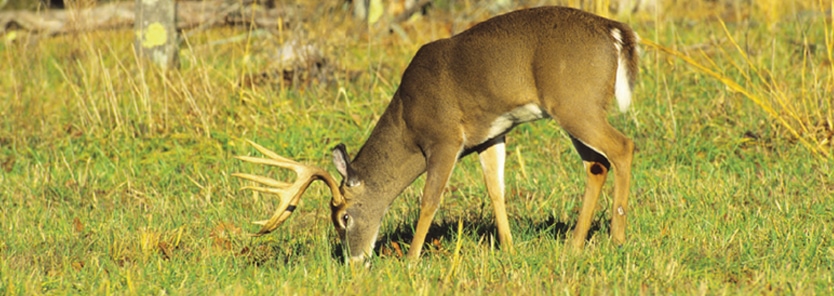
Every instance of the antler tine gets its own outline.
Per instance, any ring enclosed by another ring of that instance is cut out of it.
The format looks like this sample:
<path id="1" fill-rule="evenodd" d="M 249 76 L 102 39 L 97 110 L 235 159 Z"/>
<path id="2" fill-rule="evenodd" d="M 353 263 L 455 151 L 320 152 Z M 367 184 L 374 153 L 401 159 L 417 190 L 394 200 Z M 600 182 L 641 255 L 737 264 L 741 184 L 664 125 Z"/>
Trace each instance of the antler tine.
<path id="1" fill-rule="evenodd" d="M 275 166 L 293 170 L 298 177 L 294 183 L 287 183 L 263 176 L 241 173 L 234 173 L 233 176 L 252 181 L 265 186 L 246 186 L 241 189 L 253 190 L 260 192 L 275 194 L 281 198 L 281 202 L 271 217 L 267 220 L 254 222 L 263 226 L 254 236 L 259 236 L 271 232 L 283 223 L 295 209 L 302 195 L 314 180 L 324 180 L 330 188 L 333 195 L 332 203 L 336 204 L 343 200 L 338 189 L 338 185 L 329 173 L 317 167 L 305 165 L 283 157 L 251 141 L 246 141 L 270 159 L 246 156 L 235 156 L 235 158 L 251 163 Z"/>
<path id="2" fill-rule="evenodd" d="M 254 148 L 263 154 L 273 159 L 280 161 L 292 163 L 298 163 L 290 159 L 286 158 L 285 158 L 270 150 L 250 140 L 246 140 L 246 142 L 253 146 Z"/>

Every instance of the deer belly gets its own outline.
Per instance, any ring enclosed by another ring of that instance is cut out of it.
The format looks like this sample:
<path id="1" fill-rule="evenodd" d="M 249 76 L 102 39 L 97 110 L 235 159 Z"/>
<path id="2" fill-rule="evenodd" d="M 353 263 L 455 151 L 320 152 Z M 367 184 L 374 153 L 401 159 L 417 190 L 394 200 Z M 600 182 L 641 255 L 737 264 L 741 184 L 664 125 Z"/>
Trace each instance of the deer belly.
<path id="1" fill-rule="evenodd" d="M 536 104 L 531 103 L 516 108 L 498 117 L 490 124 L 486 138 L 484 142 L 503 134 L 518 124 L 548 117 L 548 114 Z"/>

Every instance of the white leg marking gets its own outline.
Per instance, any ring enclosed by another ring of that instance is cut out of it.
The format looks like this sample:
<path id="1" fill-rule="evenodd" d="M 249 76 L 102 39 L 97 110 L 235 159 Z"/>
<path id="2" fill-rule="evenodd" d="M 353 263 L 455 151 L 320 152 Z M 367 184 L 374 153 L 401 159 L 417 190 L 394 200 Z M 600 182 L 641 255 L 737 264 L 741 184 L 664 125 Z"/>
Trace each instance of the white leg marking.
<path id="1" fill-rule="evenodd" d="M 494 149 L 496 154 L 496 173 L 498 181 L 499 187 L 499 192 L 504 192 L 505 188 L 504 179 L 504 170 L 506 154 L 506 147 L 504 142 L 501 142 L 492 146 L 490 149 Z M 479 156 L 480 163 L 483 169 L 486 165 L 485 160 L 483 156 Z"/>

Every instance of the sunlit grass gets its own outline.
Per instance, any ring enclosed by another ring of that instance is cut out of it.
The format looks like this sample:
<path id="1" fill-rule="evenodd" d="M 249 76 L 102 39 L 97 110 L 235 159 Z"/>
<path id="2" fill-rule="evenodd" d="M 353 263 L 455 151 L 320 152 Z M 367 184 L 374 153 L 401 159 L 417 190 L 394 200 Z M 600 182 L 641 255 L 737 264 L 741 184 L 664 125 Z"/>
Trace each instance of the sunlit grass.
<path id="1" fill-rule="evenodd" d="M 329 221 L 328 192 L 324 185 L 314 184 L 291 219 L 274 233 L 257 239 L 248 236 L 274 209 L 276 198 L 239 190 L 247 184 L 229 176 L 234 172 L 283 175 L 235 160 L 231 156 L 255 153 L 243 140 L 253 140 L 283 155 L 332 170 L 328 150 L 343 141 L 352 155 L 359 149 L 399 83 L 400 74 L 420 44 L 455 33 L 478 20 L 458 19 L 437 8 L 428 16 L 402 25 L 408 40 L 381 28 L 354 23 L 340 7 L 308 7 L 303 14 L 288 16 L 294 25 L 271 35 L 252 34 L 243 27 L 194 32 L 181 49 L 182 70 L 168 73 L 139 67 L 132 53 L 130 31 L 110 31 L 41 39 L 23 34 L 0 45 L 0 294 L 456 294 L 832 294 L 834 255 L 832 240 L 834 181 L 832 170 L 832 25 L 828 3 L 809 5 L 799 1 L 796 10 L 816 16 L 771 15 L 750 7 L 744 18 L 723 22 L 713 16 L 695 23 L 679 18 L 680 11 L 631 23 L 644 39 L 659 46 L 644 46 L 634 106 L 627 115 L 611 112 L 611 123 L 637 142 L 627 244 L 617 249 L 607 237 L 610 214 L 610 180 L 600 203 L 593 235 L 585 250 L 575 255 L 565 250 L 565 233 L 573 227 L 584 183 L 582 165 L 566 136 L 552 120 L 522 125 L 508 135 L 507 194 L 516 253 L 509 255 L 497 247 L 491 209 L 476 158 L 464 158 L 456 168 L 421 262 L 412 265 L 402 259 L 416 222 L 422 178 L 395 200 L 383 222 L 378 251 L 369 270 L 342 265 L 338 239 Z M 319 45 L 337 67 L 336 80 L 326 85 L 241 87 L 243 74 L 265 70 L 271 48 L 294 38 Z M 457 11 L 458 15 L 488 15 L 487 10 Z M 351 70 L 361 74 L 348 80 Z"/>
<path id="2" fill-rule="evenodd" d="M 820 60 L 809 46 L 807 36 L 803 36 L 802 43 L 796 40 L 780 41 L 789 43 L 788 46 L 796 46 L 798 52 L 776 52 L 776 40 L 771 40 L 773 48 L 770 63 L 762 59 L 754 60 L 739 44 L 724 22 L 719 21 L 725 37 L 729 42 L 729 46 L 741 59 L 737 62 L 732 52 L 728 52 L 719 44 L 713 45 L 719 48 L 713 55 L 719 55 L 722 61 L 729 62 L 731 69 L 721 65 L 701 48 L 699 56 L 703 62 L 681 51 L 646 40 L 642 42 L 653 49 L 659 50 L 680 59 L 707 75 L 719 81 L 732 91 L 738 93 L 752 102 L 772 119 L 776 121 L 778 127 L 785 130 L 788 138 L 798 141 L 813 153 L 825 159 L 831 157 L 834 122 L 832 115 L 832 88 L 829 83 L 834 81 L 834 68 L 831 64 L 830 48 L 834 46 L 829 42 L 832 38 L 825 22 L 824 43 L 826 55 Z M 786 62 L 799 62 L 798 68 L 791 72 L 777 71 L 776 66 L 785 69 L 785 54 L 792 57 Z M 799 89 L 792 89 L 791 83 L 798 83 Z M 725 73 L 732 70 L 738 77 Z M 801 55 L 797 58 L 791 55 Z"/>

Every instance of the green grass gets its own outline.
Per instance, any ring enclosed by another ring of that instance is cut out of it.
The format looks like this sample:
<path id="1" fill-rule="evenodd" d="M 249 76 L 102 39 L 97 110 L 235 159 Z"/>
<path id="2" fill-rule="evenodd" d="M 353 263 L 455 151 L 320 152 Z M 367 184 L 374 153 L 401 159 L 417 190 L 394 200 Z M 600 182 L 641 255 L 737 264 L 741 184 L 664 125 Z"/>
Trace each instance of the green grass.
<path id="1" fill-rule="evenodd" d="M 318 22 L 283 32 L 283 41 L 304 33 L 319 44 L 340 68 L 362 72 L 357 80 L 338 79 L 331 85 L 310 84 L 300 88 L 238 87 L 241 74 L 260 70 L 274 41 L 260 37 L 209 47 L 206 43 L 246 33 L 243 28 L 215 30 L 194 34 L 182 52 L 183 70 L 173 73 L 143 72 L 132 56 L 129 30 L 36 39 L 22 34 L 0 46 L 0 294 L 424 294 L 834 294 L 834 178 L 832 152 L 834 69 L 832 65 L 832 23 L 817 8 L 804 17 L 785 15 L 772 26 L 753 13 L 749 19 L 728 23 L 726 33 L 719 22 L 706 18 L 695 23 L 672 17 L 631 22 L 644 39 L 674 49 L 726 78 L 719 80 L 652 46 L 645 47 L 632 111 L 624 115 L 611 111 L 610 122 L 636 141 L 627 243 L 618 249 L 607 238 L 612 177 L 604 191 L 591 238 L 584 251 L 574 254 L 565 249 L 565 237 L 573 227 L 585 181 L 580 160 L 555 121 L 542 121 L 520 126 L 508 136 L 507 181 L 508 205 L 517 253 L 511 255 L 497 248 L 492 213 L 476 159 L 468 156 L 457 166 L 420 263 L 408 264 L 397 252 L 406 251 L 418 214 L 418 201 L 423 182 L 421 178 L 396 200 L 383 221 L 378 253 L 370 269 L 350 268 L 340 262 L 340 245 L 330 223 L 326 186 L 314 185 L 292 218 L 274 233 L 260 238 L 247 237 L 274 208 L 275 198 L 239 190 L 247 183 L 229 176 L 234 172 L 289 175 L 236 161 L 231 156 L 256 153 L 243 140 L 253 140 L 281 154 L 332 170 L 327 151 L 341 141 L 355 154 L 398 85 L 400 73 L 420 44 L 445 36 L 451 18 L 445 11 L 403 26 L 412 41 L 339 21 Z M 773 115 L 728 84 L 731 80 L 775 107 Z M 311 9 L 321 21 L 343 12 Z"/>

